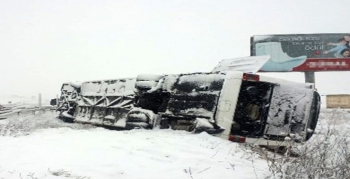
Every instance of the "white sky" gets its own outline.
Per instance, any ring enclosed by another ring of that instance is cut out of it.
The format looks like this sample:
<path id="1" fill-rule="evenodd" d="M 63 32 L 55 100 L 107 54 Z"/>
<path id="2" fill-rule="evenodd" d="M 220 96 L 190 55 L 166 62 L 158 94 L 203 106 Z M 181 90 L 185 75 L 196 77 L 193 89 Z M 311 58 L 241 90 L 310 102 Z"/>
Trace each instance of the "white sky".
<path id="1" fill-rule="evenodd" d="M 68 81 L 80 81 L 129 77 L 144 73 L 162 74 L 167 73 L 178 73 L 204 71 L 211 71 L 221 59 L 249 56 L 250 52 L 250 36 L 268 34 L 313 33 L 349 33 L 350 1 L 342 0 L 333 1 L 323 0 L 314 1 L 296 0 L 285 1 L 277 0 L 248 0 L 244 1 L 224 0 L 126 0 L 95 1 L 89 0 L 82 1 L 70 0 L 51 1 L 39 0 L 18 0 L 14 1 L 0 0 L 0 61 L 1 65 L 0 74 L 0 95 L 19 95 L 32 96 L 42 92 L 44 98 L 51 98 L 58 94 L 62 83 Z M 350 83 L 349 72 L 324 72 L 316 74 L 316 83 L 321 93 L 343 93 L 350 92 Z M 303 81 L 303 73 L 295 73 L 283 74 L 279 73 L 278 76 L 297 81 Z"/>

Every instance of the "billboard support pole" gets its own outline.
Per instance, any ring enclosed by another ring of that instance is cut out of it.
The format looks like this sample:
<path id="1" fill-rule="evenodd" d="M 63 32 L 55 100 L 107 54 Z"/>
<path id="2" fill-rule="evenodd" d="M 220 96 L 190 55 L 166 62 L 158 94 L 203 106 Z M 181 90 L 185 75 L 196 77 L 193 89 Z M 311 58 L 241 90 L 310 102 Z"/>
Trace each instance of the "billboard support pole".
<path id="1" fill-rule="evenodd" d="M 305 79 L 305 83 L 315 83 L 315 72 L 313 71 L 307 71 L 309 72 L 304 72 Z"/>

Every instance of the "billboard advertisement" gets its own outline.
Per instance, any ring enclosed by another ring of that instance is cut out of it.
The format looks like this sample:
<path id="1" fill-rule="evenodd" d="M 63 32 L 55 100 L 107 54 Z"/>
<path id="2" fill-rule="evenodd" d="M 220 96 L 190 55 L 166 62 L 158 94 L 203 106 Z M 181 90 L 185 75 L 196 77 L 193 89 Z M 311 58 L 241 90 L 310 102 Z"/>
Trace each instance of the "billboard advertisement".
<path id="1" fill-rule="evenodd" d="M 350 71 L 350 53 L 349 49 L 350 33 L 340 33 L 338 34 L 297 34 L 275 35 L 256 35 L 251 38 L 251 56 L 270 55 L 271 59 L 259 70 L 262 72 L 278 72 L 297 71 L 301 72 L 310 71 Z"/>

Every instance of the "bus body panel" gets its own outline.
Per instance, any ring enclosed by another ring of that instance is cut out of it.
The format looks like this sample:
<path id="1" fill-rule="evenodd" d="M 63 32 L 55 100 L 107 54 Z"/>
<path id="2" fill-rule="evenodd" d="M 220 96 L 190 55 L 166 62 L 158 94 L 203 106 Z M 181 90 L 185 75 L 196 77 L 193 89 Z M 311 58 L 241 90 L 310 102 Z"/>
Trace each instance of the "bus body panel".
<path id="1" fill-rule="evenodd" d="M 225 130 L 220 136 L 221 138 L 228 139 L 230 134 L 231 128 L 232 123 L 234 122 L 233 120 L 237 102 L 240 89 L 242 81 L 243 72 L 228 72 L 230 73 L 226 74 L 225 79 L 222 90 L 221 91 L 217 108 L 217 112 L 215 118 L 217 122 L 218 125 L 223 127 Z"/>
<path id="2" fill-rule="evenodd" d="M 313 84 L 297 83 L 270 77 L 249 74 L 238 71 L 225 72 L 181 74 L 177 75 L 140 75 L 136 78 L 129 78 L 109 80 L 91 81 L 84 82 L 80 88 L 76 90 L 80 92 L 78 99 L 74 103 L 70 102 L 70 116 L 74 112 L 75 121 L 101 125 L 118 127 L 122 129 L 143 128 L 151 128 L 156 127 L 178 129 L 199 132 L 204 131 L 232 141 L 243 141 L 260 145 L 275 145 L 282 146 L 287 144 L 285 138 L 296 133 L 301 137 L 300 141 L 306 141 L 312 134 L 305 138 L 309 126 L 316 126 L 319 111 L 315 110 L 319 107 L 319 99 L 316 100 L 315 95 L 309 95 L 316 93 Z M 61 94 L 66 96 L 69 87 L 64 87 Z M 293 121 L 298 123 L 297 127 L 293 129 Z M 285 105 L 280 101 L 288 101 Z M 281 88 L 293 90 L 281 90 Z M 273 117 L 277 115 L 282 117 Z"/>

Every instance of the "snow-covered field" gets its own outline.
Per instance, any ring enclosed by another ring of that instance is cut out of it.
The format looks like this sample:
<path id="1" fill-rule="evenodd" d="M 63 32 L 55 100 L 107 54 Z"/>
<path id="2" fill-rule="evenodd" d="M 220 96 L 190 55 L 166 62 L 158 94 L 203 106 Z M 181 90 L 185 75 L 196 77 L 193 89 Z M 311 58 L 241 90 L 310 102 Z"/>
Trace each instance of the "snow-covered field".
<path id="1" fill-rule="evenodd" d="M 212 179 L 217 178 L 263 178 L 269 173 L 267 163 L 249 149 L 239 144 L 203 133 L 196 135 L 184 131 L 162 130 L 142 130 L 118 131 L 85 125 L 64 123 L 55 118 L 55 114 L 47 111 L 45 114 L 16 117 L 0 121 L 2 125 L 0 141 L 0 178 L 44 178 L 105 179 L 126 178 L 130 179 L 147 178 L 157 179 L 164 178 Z"/>
<path id="2" fill-rule="evenodd" d="M 339 110 L 324 110 L 321 114 L 317 132 L 307 144 L 300 148 L 305 156 L 297 158 L 284 158 L 280 155 L 275 155 L 271 152 L 264 150 L 257 150 L 243 144 L 239 144 L 203 133 L 199 134 L 193 134 L 184 131 L 162 130 L 143 130 L 119 131 L 106 129 L 89 125 L 64 123 L 55 118 L 56 114 L 52 112 L 36 115 L 31 114 L 14 117 L 0 121 L 0 178 L 9 179 L 73 178 L 78 179 L 112 179 L 116 178 L 135 179 L 151 178 L 198 179 L 228 178 L 251 179 L 271 177 L 272 178 L 306 178 L 311 175 L 317 178 L 340 178 L 341 174 L 334 174 L 336 170 L 349 169 L 348 140 L 350 127 L 348 119 L 350 115 L 349 111 Z M 325 157 L 329 164 L 324 163 L 319 155 Z M 272 160 L 266 161 L 267 156 L 275 156 Z M 318 166 L 324 173 L 317 171 Z M 280 162 L 278 165 L 270 161 Z"/>

